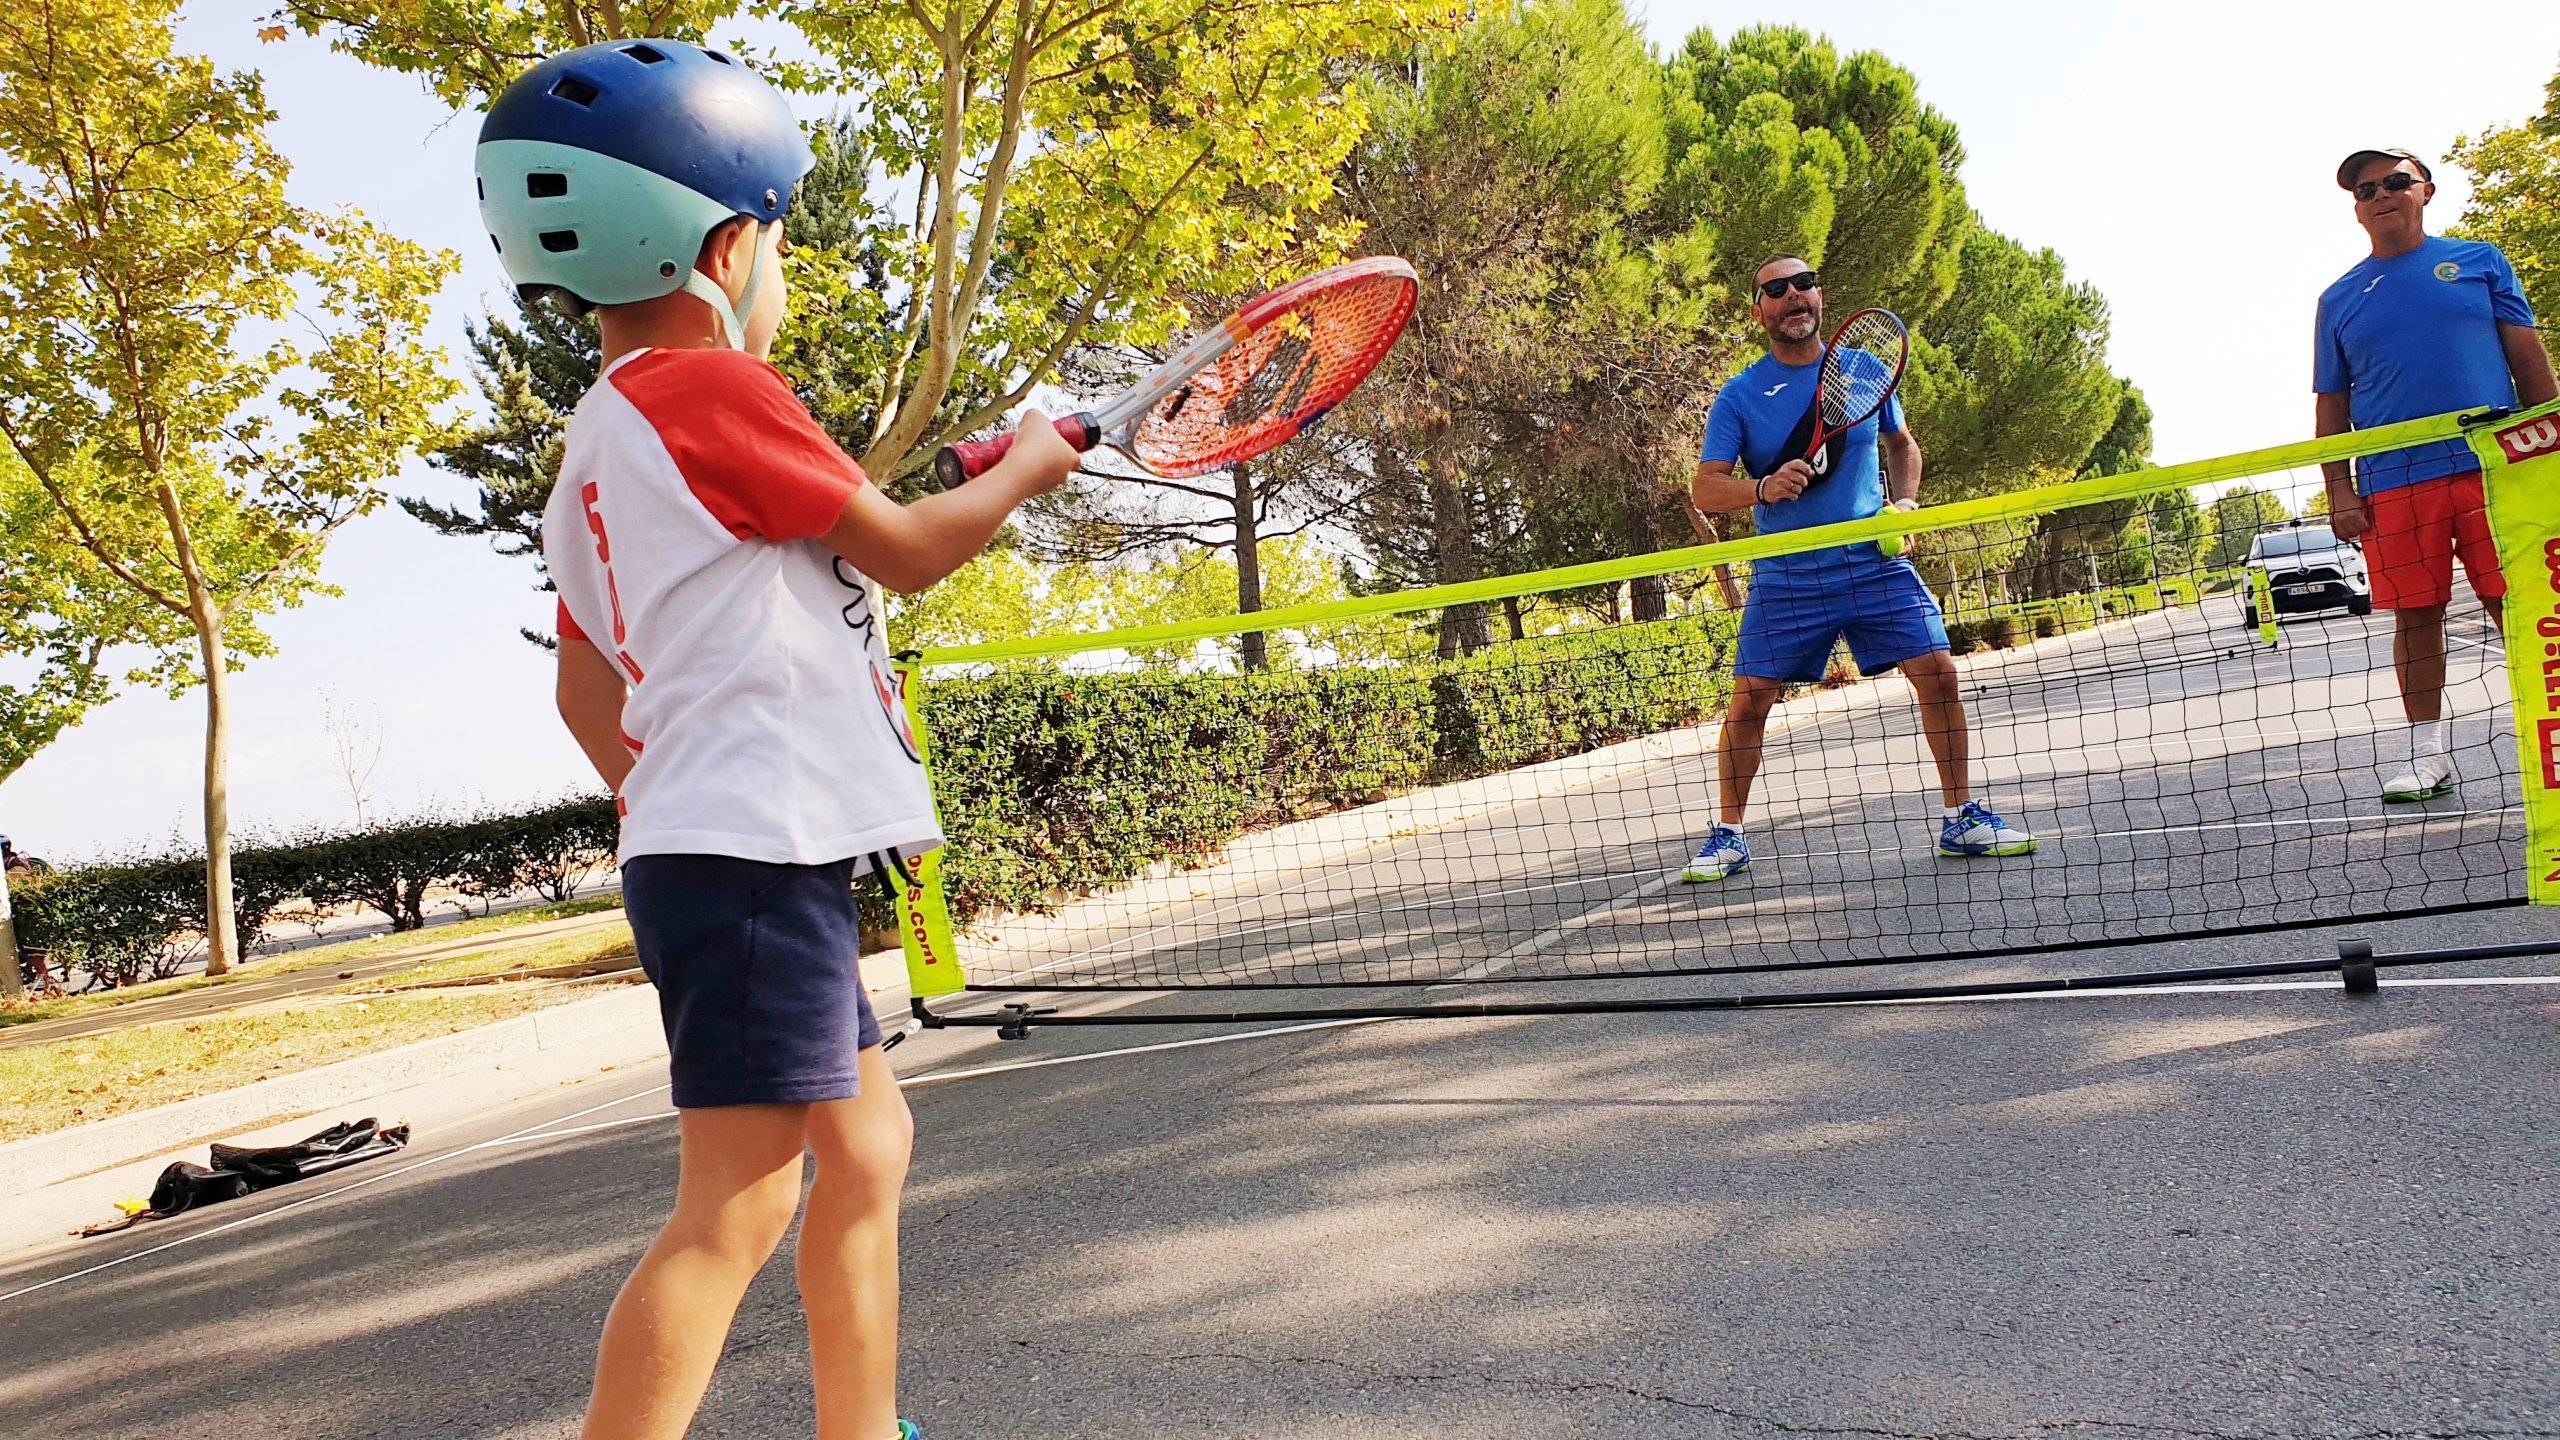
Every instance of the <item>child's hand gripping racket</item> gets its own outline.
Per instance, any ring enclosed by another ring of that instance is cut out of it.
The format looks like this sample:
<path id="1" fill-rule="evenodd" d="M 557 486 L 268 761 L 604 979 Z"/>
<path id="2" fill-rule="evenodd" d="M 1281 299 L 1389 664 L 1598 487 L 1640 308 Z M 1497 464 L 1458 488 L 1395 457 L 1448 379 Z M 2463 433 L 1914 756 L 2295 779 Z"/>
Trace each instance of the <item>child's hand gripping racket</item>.
<path id="1" fill-rule="evenodd" d="M 1769 478 L 1778 499 L 1792 498 L 1828 478 L 1838 462 L 1852 433 L 1880 413 L 1895 392 L 1909 360 L 1909 336 L 1903 322 L 1889 310 L 1874 308 L 1857 311 L 1838 327 L 1826 348 L 1821 362 L 1815 399 L 1805 418 L 1809 431 L 1801 452 L 1801 475 L 1793 462 Z M 1901 537 L 1890 537 L 1878 545 L 1886 555 L 1899 555 L 1906 546 Z"/>
<path id="2" fill-rule="evenodd" d="M 1265 294 L 1183 349 L 1102 408 L 1056 419 L 1058 432 L 1081 452 L 1109 443 L 1151 473 L 1171 478 L 1199 474 L 1258 456 L 1307 430 L 1366 377 L 1399 338 L 1415 307 L 1419 288 L 1414 270 L 1400 258 L 1373 257 L 1326 269 Z M 946 446 L 935 456 L 935 473 L 945 488 L 982 473 L 1005 456 L 1013 435 Z"/>

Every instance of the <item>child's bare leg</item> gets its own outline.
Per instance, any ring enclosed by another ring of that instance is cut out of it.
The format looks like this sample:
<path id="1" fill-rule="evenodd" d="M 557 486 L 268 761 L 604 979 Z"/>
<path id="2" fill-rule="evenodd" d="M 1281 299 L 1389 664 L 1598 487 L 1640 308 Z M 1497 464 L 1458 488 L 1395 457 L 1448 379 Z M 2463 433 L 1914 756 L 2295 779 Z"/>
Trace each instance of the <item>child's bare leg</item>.
<path id="1" fill-rule="evenodd" d="M 807 1139 L 817 1167 L 798 1249 L 798 1275 L 810 1333 L 820 1440 L 886 1440 L 897 1433 L 895 1398 L 897 1359 L 899 1206 L 913 1134 L 911 1113 L 880 1047 L 860 1052 L 861 1093 L 853 1098 L 808 1106 Z"/>
<path id="2" fill-rule="evenodd" d="M 744 1290 L 778 1245 L 799 1205 L 808 1105 L 759 1105 L 681 1110 L 680 1180 L 675 1210 L 612 1306 L 605 1330 L 583 1435 L 589 1440 L 678 1440 L 685 1433 L 709 1381 Z"/>

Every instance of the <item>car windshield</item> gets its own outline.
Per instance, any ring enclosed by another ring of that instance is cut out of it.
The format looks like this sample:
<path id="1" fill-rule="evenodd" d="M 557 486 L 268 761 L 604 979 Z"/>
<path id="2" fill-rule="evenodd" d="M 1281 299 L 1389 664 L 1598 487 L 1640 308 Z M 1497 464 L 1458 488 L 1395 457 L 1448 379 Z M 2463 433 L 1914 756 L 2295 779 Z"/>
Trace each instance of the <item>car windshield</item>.
<path id="1" fill-rule="evenodd" d="M 2287 558 L 2307 553 L 2327 552 L 2335 549 L 2337 544 L 2333 532 L 2325 527 L 2306 527 L 2263 533 L 2256 541 L 2260 558 Z"/>

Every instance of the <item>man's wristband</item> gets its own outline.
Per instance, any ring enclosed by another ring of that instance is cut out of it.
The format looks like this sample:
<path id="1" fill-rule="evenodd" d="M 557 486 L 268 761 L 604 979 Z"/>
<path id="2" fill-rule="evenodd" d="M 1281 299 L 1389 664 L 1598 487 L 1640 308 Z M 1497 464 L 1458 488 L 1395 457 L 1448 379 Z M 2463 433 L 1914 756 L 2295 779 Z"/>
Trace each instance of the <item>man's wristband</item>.
<path id="1" fill-rule="evenodd" d="M 1765 489 L 1766 477 L 1755 478 L 1754 487 L 1755 504 L 1768 504 L 1765 495 Z"/>

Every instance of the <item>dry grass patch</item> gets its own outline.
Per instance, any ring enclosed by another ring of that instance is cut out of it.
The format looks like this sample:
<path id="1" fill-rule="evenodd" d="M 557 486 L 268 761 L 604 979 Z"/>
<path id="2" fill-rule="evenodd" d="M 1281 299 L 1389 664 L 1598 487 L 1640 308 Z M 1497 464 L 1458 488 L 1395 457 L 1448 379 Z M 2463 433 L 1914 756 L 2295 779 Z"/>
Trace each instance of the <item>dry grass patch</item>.
<path id="1" fill-rule="evenodd" d="M 0 1051 L 0 1143 L 243 1086 L 254 1081 L 483 1025 L 586 993 L 533 986 L 503 986 L 457 992 L 377 997 L 176 1021 Z"/>

